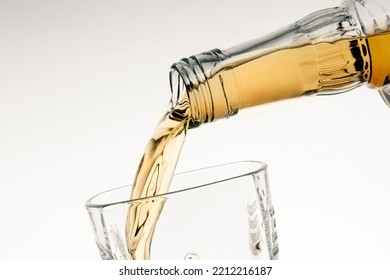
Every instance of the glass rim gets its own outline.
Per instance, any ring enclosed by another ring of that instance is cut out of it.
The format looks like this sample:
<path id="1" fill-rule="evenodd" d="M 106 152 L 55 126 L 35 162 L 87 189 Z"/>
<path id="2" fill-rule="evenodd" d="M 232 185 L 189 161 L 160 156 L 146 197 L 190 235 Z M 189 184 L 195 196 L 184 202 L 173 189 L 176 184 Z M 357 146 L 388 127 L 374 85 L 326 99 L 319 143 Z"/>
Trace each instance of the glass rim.
<path id="1" fill-rule="evenodd" d="M 186 187 L 182 189 L 178 190 L 173 190 L 160 194 L 152 196 L 145 197 L 134 199 L 128 199 L 115 201 L 108 203 L 102 203 L 94 202 L 96 199 L 111 192 L 117 191 L 125 188 L 129 188 L 133 185 L 130 184 L 106 190 L 95 195 L 88 199 L 85 203 L 85 207 L 88 209 L 96 208 L 99 209 L 111 206 L 122 204 L 129 204 L 142 201 L 174 194 L 196 189 L 202 188 L 207 186 L 216 184 L 243 177 L 263 171 L 267 169 L 267 164 L 263 162 L 259 161 L 251 160 L 243 160 L 241 161 L 237 161 L 204 167 L 199 168 L 177 173 L 174 174 L 174 177 L 205 170 L 209 169 L 225 167 L 233 165 L 242 164 L 250 164 L 255 165 L 247 170 L 246 172 L 241 172 L 236 175 L 227 176 L 222 179 L 218 180 L 210 180 L 210 182 L 205 183 L 190 187 Z"/>

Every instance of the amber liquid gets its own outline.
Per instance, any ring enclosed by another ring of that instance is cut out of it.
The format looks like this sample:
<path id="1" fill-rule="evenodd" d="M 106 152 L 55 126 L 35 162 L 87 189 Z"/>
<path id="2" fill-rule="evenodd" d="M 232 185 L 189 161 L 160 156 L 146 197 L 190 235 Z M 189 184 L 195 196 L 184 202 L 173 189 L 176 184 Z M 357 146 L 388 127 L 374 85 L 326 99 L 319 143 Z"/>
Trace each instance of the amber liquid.
<path id="1" fill-rule="evenodd" d="M 131 195 L 131 199 L 146 198 L 132 203 L 129 208 L 126 226 L 126 232 L 127 244 L 131 259 L 137 259 L 141 260 L 150 258 L 150 246 L 155 227 L 165 202 L 165 197 L 155 197 L 161 194 L 167 192 L 184 142 L 188 127 L 189 117 L 188 105 L 185 99 L 184 99 L 166 113 L 157 125 L 152 137 L 147 144 L 144 154 L 139 165 L 133 186 Z"/>
<path id="2" fill-rule="evenodd" d="M 344 39 L 339 41 L 297 46 L 273 51 L 253 58 L 241 59 L 234 63 L 234 67 L 227 69 L 223 69 L 208 79 L 208 86 L 212 89 L 214 114 L 220 116 L 218 109 L 224 107 L 228 101 L 224 92 L 231 90 L 231 85 L 238 89 L 237 94 L 243 108 L 283 99 L 324 92 L 328 93 L 339 92 L 350 89 L 366 82 L 375 87 L 380 87 L 389 83 L 390 63 L 390 33 L 366 38 L 356 38 Z M 149 259 L 151 243 L 155 227 L 165 202 L 164 196 L 155 197 L 168 191 L 186 134 L 191 122 L 197 122 L 192 117 L 190 99 L 184 98 L 171 106 L 159 123 L 152 137 L 148 143 L 138 169 L 131 194 L 131 199 L 146 198 L 130 205 L 126 227 L 127 241 L 129 251 L 132 259 Z"/>
<path id="3" fill-rule="evenodd" d="M 390 35 L 388 32 L 387 34 L 379 35 L 368 38 L 369 50 L 371 60 L 372 70 L 372 74 L 369 81 L 369 85 L 376 87 L 381 87 L 390 83 Z"/>

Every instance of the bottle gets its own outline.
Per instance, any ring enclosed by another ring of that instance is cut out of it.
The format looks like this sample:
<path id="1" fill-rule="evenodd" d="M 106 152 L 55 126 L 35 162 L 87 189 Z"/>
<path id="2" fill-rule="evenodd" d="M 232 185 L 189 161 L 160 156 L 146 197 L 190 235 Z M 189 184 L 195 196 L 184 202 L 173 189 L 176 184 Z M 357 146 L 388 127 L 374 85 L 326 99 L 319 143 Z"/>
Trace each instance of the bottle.
<path id="1" fill-rule="evenodd" d="M 183 94 L 187 98 L 191 113 L 190 128 L 199 126 L 200 124 L 235 115 L 240 109 L 283 99 L 309 95 L 327 95 L 345 92 L 364 84 L 374 88 L 378 88 L 385 102 L 390 106 L 390 0 L 345 0 L 340 6 L 317 11 L 290 25 L 265 37 L 259 38 L 225 50 L 216 49 L 183 59 L 171 66 L 170 77 L 173 104 L 183 99 Z"/>

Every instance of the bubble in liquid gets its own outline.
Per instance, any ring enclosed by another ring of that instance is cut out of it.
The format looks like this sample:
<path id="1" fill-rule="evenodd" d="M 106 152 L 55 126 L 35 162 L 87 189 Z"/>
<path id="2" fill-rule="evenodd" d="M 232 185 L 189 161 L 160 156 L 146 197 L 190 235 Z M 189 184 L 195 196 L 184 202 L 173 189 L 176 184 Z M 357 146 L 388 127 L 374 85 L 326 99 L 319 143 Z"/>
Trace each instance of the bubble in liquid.
<path id="1" fill-rule="evenodd" d="M 194 253 L 189 253 L 185 255 L 185 260 L 198 260 L 200 259 L 198 255 Z"/>

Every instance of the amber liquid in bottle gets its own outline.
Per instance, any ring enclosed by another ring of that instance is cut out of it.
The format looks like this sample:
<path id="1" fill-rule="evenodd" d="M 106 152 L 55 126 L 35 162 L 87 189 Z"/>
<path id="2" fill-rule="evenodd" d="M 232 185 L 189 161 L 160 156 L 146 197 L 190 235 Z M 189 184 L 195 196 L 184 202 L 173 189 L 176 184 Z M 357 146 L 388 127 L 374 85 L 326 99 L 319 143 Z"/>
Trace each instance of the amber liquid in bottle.
<path id="1" fill-rule="evenodd" d="M 368 81 L 371 86 L 377 87 L 381 87 L 390 83 L 390 33 L 386 33 L 388 34 L 384 34 L 373 36 L 368 38 L 369 50 L 369 56 L 371 60 L 372 69 L 372 73 Z"/>
<path id="2" fill-rule="evenodd" d="M 240 109 L 279 100 L 318 93 L 324 93 L 329 94 L 348 90 L 351 84 L 359 85 L 365 82 L 374 87 L 381 87 L 389 83 L 390 63 L 390 33 L 364 38 L 354 38 L 344 39 L 332 42 L 326 42 L 297 46 L 276 50 L 251 60 L 237 63 L 232 69 L 219 71 L 207 81 L 212 89 L 213 95 L 214 108 L 223 108 L 217 103 L 226 103 L 224 92 L 230 91 L 229 87 L 231 83 L 225 80 L 230 78 L 233 70 L 236 85 L 241 105 Z M 214 92 L 219 89 L 220 93 Z"/>
<path id="3" fill-rule="evenodd" d="M 351 84 L 367 82 L 374 87 L 380 87 L 390 82 L 390 34 L 384 34 L 365 38 L 345 38 L 337 41 L 303 45 L 280 49 L 276 50 L 252 59 L 239 61 L 229 68 L 220 70 L 207 80 L 208 86 L 212 91 L 214 111 L 230 102 L 226 98 L 226 91 L 234 90 L 230 86 L 234 84 L 237 89 L 242 108 L 249 107 L 282 99 L 308 95 L 315 93 L 341 91 Z M 176 102 L 171 104 L 170 108 L 158 124 L 156 130 L 147 145 L 136 175 L 131 196 L 132 200 L 145 198 L 130 205 L 126 228 L 128 248 L 132 259 L 149 259 L 151 243 L 155 227 L 165 202 L 165 197 L 154 197 L 167 192 L 190 124 L 199 121 L 194 118 L 195 114 L 190 92 Z M 217 116 L 223 114 L 216 111 Z"/>

